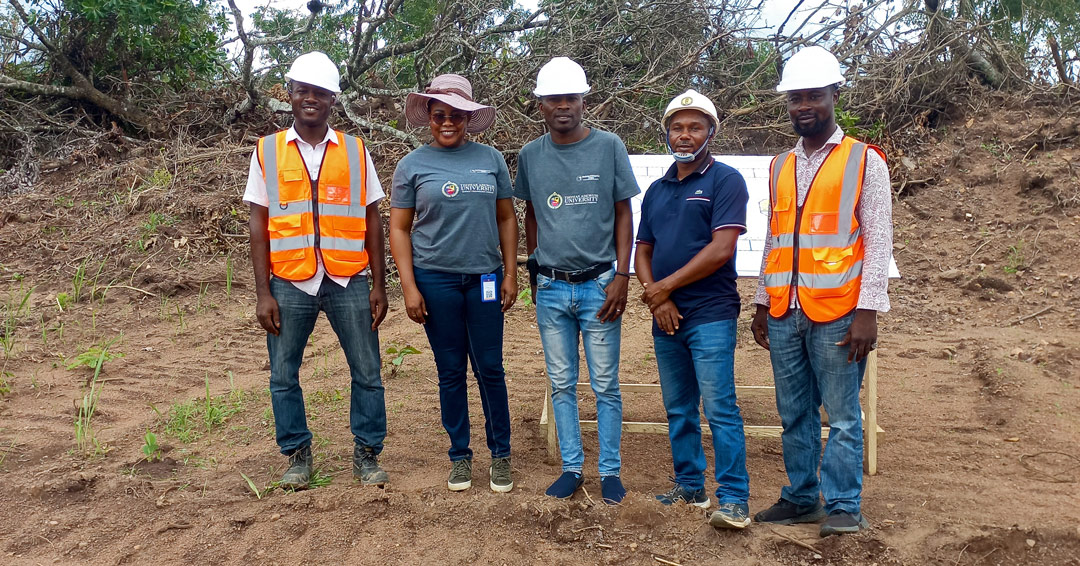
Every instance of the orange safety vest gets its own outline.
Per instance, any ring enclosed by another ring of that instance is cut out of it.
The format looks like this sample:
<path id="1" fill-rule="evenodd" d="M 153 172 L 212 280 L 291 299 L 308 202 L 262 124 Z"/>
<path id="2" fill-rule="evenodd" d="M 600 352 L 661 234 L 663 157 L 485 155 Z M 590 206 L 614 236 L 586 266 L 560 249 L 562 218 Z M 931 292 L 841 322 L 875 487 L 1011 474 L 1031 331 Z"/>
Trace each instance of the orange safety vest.
<path id="1" fill-rule="evenodd" d="M 286 280 L 301 281 L 313 277 L 317 269 L 316 253 L 320 253 L 326 270 L 330 275 L 350 277 L 358 273 L 368 265 L 368 255 L 364 248 L 366 232 L 366 167 L 363 142 L 355 137 L 336 132 L 338 144 L 327 143 L 316 189 L 312 185 L 308 172 L 295 141 L 286 142 L 286 130 L 260 139 L 257 147 L 268 196 L 268 224 L 271 268 L 274 275 Z"/>
<path id="2" fill-rule="evenodd" d="M 774 157 L 770 167 L 770 205 L 771 249 L 766 262 L 764 278 L 766 290 L 770 298 L 769 315 L 779 318 L 787 313 L 793 286 L 797 295 L 799 304 L 808 318 L 816 322 L 828 322 L 841 318 L 857 307 L 860 292 L 864 244 L 855 210 L 863 187 L 867 152 L 872 149 L 885 158 L 881 149 L 844 135 L 842 142 L 833 148 L 815 175 L 802 207 L 797 206 L 796 156 L 790 151 Z"/>

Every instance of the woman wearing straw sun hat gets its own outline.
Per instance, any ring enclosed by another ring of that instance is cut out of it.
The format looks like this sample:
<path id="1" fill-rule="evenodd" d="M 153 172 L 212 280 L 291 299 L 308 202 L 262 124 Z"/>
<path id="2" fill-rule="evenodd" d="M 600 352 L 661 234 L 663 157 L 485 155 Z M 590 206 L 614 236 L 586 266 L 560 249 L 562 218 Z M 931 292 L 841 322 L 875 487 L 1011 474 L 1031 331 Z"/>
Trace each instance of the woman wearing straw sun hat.
<path id="1" fill-rule="evenodd" d="M 495 148 L 467 140 L 467 133 L 480 133 L 492 125 L 496 113 L 495 108 L 473 102 L 471 83 L 458 74 L 446 74 L 436 77 L 424 91 L 407 95 L 405 114 L 410 127 L 428 126 L 434 141 L 411 152 L 399 162 L 393 177 L 390 220 L 390 247 L 399 273 L 408 317 L 424 326 L 437 365 L 442 423 L 450 439 L 451 468 L 447 488 L 457 492 L 471 487 L 472 472 L 467 391 L 467 371 L 470 360 L 477 379 L 486 422 L 487 446 L 491 452 L 490 489 L 506 493 L 513 488 L 510 457 L 510 419 L 502 359 L 503 313 L 513 305 L 517 295 L 516 257 L 518 238 L 517 221 L 512 202 L 512 187 L 505 160 Z"/>

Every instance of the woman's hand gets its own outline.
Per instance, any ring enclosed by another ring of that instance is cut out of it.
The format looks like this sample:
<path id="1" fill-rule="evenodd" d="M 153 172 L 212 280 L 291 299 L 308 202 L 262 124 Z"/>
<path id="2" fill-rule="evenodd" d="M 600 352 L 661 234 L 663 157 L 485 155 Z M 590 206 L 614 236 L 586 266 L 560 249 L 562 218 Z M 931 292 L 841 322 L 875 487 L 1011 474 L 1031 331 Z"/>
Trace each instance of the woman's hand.
<path id="1" fill-rule="evenodd" d="M 403 291 L 405 304 L 408 317 L 415 322 L 422 324 L 426 322 L 427 311 L 425 302 L 423 297 L 419 291 L 415 286 L 409 287 L 403 286 Z"/>

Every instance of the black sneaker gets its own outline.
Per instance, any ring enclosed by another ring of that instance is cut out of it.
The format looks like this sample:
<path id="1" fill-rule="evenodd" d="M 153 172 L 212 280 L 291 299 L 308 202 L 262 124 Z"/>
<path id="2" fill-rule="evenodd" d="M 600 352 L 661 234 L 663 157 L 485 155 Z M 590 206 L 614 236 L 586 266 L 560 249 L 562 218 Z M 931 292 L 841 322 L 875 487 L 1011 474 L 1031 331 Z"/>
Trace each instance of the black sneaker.
<path id="1" fill-rule="evenodd" d="M 830 513 L 820 528 L 819 535 L 823 538 L 831 535 L 852 534 L 857 533 L 862 529 L 869 529 L 869 523 L 861 513 L 853 514 L 843 511 L 835 511 Z"/>
<path id="2" fill-rule="evenodd" d="M 310 445 L 295 450 L 289 457 L 289 467 L 283 475 L 278 486 L 284 489 L 300 490 L 308 487 L 312 470 L 312 465 L 313 459 Z"/>
<path id="3" fill-rule="evenodd" d="M 705 489 L 691 490 L 677 483 L 672 489 L 663 494 L 656 495 L 656 499 L 665 505 L 671 505 L 677 502 L 681 502 L 696 506 L 702 509 L 706 509 L 710 506 L 711 502 L 709 498 L 705 493 Z"/>
<path id="4" fill-rule="evenodd" d="M 372 448 L 357 445 L 354 447 L 353 466 L 353 474 L 355 479 L 359 479 L 362 485 L 369 485 L 384 486 L 388 481 L 388 474 L 379 466 L 377 456 Z"/>
<path id="5" fill-rule="evenodd" d="M 756 522 L 789 525 L 799 523 L 811 523 L 819 521 L 826 516 L 824 509 L 819 501 L 811 505 L 797 505 L 782 498 L 773 506 L 754 515 L 753 520 Z"/>

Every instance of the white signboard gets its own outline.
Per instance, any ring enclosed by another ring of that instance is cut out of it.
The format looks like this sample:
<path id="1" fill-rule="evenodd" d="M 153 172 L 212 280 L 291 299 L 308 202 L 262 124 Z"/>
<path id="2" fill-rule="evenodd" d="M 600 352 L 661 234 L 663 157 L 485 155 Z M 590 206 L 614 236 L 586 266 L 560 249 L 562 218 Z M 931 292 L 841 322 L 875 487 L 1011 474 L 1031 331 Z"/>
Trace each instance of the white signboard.
<path id="1" fill-rule="evenodd" d="M 732 167 L 740 172 L 745 180 L 749 196 L 747 207 L 747 232 L 738 238 L 735 269 L 740 277 L 758 277 L 761 265 L 768 219 L 769 207 L 768 174 L 772 156 L 748 156 L 729 155 L 725 156 L 713 156 L 716 160 Z M 642 192 L 631 199 L 635 239 L 640 215 L 641 203 L 647 190 L 653 181 L 662 177 L 675 160 L 669 155 L 629 155 L 634 175 Z M 890 258 L 889 277 L 894 279 L 900 277 L 895 261 Z"/>

